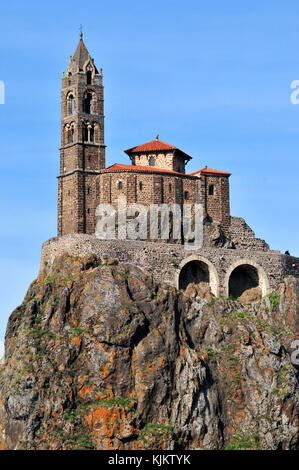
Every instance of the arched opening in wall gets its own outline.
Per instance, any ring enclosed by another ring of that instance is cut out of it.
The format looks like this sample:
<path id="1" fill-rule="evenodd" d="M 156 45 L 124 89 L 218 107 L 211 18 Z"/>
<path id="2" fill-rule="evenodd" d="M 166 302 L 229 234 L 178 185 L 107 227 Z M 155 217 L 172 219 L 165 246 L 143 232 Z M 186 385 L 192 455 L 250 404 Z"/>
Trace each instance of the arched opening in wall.
<path id="1" fill-rule="evenodd" d="M 91 93 L 87 93 L 85 98 L 83 102 L 83 111 L 88 114 L 92 114 L 92 95 Z"/>
<path id="2" fill-rule="evenodd" d="M 74 98 L 72 94 L 69 94 L 66 101 L 67 111 L 67 115 L 71 115 L 74 114 L 74 109 L 75 103 Z"/>
<path id="3" fill-rule="evenodd" d="M 74 125 L 67 125 L 66 128 L 66 140 L 67 144 L 73 143 L 74 141 Z"/>
<path id="4" fill-rule="evenodd" d="M 229 296 L 230 296 L 236 299 L 240 297 L 244 292 L 248 290 L 259 286 L 260 282 L 259 280 L 259 276 L 257 268 L 251 265 L 247 264 L 243 264 L 235 268 L 232 272 L 229 278 Z"/>
<path id="5" fill-rule="evenodd" d="M 93 72 L 89 71 L 87 73 L 87 84 L 91 84 L 92 80 L 92 73 Z"/>
<path id="6" fill-rule="evenodd" d="M 206 283 L 210 283 L 210 277 L 209 268 L 207 264 L 203 262 L 198 260 L 194 260 L 189 262 L 183 266 L 179 276 L 179 289 L 186 289 L 190 283 L 200 284 L 202 282 Z"/>
<path id="7" fill-rule="evenodd" d="M 155 166 L 155 157 L 151 156 L 149 159 L 149 166 Z"/>
<path id="8" fill-rule="evenodd" d="M 214 195 L 214 186 L 212 183 L 209 187 L 208 194 L 210 195 Z"/>

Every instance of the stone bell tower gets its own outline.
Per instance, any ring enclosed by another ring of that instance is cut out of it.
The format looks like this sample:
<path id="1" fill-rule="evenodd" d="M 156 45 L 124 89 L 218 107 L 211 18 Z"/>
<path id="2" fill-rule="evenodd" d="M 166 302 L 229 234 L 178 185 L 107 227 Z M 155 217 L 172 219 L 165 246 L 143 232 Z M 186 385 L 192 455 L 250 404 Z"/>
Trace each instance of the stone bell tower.
<path id="1" fill-rule="evenodd" d="M 102 77 L 102 70 L 98 71 L 83 41 L 83 36 L 81 32 L 79 43 L 74 55 L 70 59 L 66 73 L 62 77 L 61 102 L 61 137 L 60 160 L 60 174 L 58 178 L 58 235 L 73 233 L 85 233 L 92 234 L 94 230 L 96 201 L 96 178 L 100 170 L 105 168 L 104 121 L 104 105 Z"/>

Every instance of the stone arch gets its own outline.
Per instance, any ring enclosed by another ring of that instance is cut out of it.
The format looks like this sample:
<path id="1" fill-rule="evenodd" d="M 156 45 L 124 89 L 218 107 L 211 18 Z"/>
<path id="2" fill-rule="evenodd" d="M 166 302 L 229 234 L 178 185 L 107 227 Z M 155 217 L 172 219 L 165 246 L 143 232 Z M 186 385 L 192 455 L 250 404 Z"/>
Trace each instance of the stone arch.
<path id="1" fill-rule="evenodd" d="M 264 269 L 258 264 L 254 261 L 248 258 L 244 258 L 238 260 L 230 266 L 225 275 L 224 282 L 225 295 L 229 296 L 230 295 L 237 297 L 244 291 L 249 288 L 258 286 L 261 288 L 263 296 L 270 292 L 270 286 L 268 278 L 266 273 Z"/>
<path id="2" fill-rule="evenodd" d="M 67 94 L 66 99 L 66 113 L 67 115 L 71 115 L 74 114 L 75 108 L 75 102 L 74 93 L 71 91 Z"/>
<path id="3" fill-rule="evenodd" d="M 180 264 L 176 271 L 175 276 L 175 285 L 178 290 L 185 285 L 188 281 L 188 276 L 190 280 L 189 282 L 208 282 L 210 286 L 212 293 L 216 296 L 218 296 L 219 290 L 219 277 L 217 271 L 215 267 L 207 258 L 201 256 L 193 255 L 184 259 Z M 187 276 L 187 279 L 184 281 L 181 276 Z"/>
<path id="4" fill-rule="evenodd" d="M 95 94 L 92 89 L 91 91 L 90 89 L 84 93 L 83 100 L 83 112 L 87 114 L 94 114 L 95 110 L 95 101 L 94 103 L 95 98 L 94 97 Z"/>
<path id="5" fill-rule="evenodd" d="M 73 121 L 72 123 L 66 124 L 64 128 L 64 140 L 66 144 L 69 144 L 74 142 L 75 136 L 75 124 Z"/>

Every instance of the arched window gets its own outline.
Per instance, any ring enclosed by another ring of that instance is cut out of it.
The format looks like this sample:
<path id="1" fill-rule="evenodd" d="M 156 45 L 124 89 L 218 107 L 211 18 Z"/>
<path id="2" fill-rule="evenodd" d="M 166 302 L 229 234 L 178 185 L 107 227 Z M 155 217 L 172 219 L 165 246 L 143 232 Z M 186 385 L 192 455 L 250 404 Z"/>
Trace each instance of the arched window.
<path id="1" fill-rule="evenodd" d="M 69 115 L 74 114 L 74 110 L 75 102 L 74 98 L 72 94 L 69 94 L 67 97 L 67 103 L 66 101 L 67 111 L 67 115 Z"/>
<path id="2" fill-rule="evenodd" d="M 185 191 L 184 196 L 185 200 L 189 200 L 189 192 L 187 191 Z"/>
<path id="3" fill-rule="evenodd" d="M 119 190 L 123 189 L 123 185 L 122 181 L 118 181 L 118 188 Z"/>
<path id="4" fill-rule="evenodd" d="M 143 184 L 141 180 L 139 183 L 139 189 L 142 190 L 143 188 Z"/>
<path id="5" fill-rule="evenodd" d="M 214 185 L 211 184 L 209 187 L 208 192 L 209 195 L 214 195 Z"/>
<path id="6" fill-rule="evenodd" d="M 92 82 L 92 73 L 93 72 L 89 71 L 87 73 L 87 84 L 91 84 Z"/>
<path id="7" fill-rule="evenodd" d="M 84 112 L 88 114 L 92 114 L 92 94 L 88 92 L 84 100 L 83 105 L 83 112 Z"/>
<path id="8" fill-rule="evenodd" d="M 74 142 L 74 124 L 71 124 L 66 126 L 66 142 L 69 144 Z"/>
<path id="9" fill-rule="evenodd" d="M 149 160 L 149 166 L 155 166 L 155 157 L 153 156 L 151 156 Z"/>
<path id="10" fill-rule="evenodd" d="M 172 190 L 172 186 L 170 182 L 169 187 L 169 192 L 173 191 Z"/>

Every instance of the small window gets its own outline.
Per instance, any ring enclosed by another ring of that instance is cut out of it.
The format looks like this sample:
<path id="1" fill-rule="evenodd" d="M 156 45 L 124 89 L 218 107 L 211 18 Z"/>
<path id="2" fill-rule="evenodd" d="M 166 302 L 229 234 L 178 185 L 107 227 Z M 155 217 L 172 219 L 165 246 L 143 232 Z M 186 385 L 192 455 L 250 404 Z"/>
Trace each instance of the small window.
<path id="1" fill-rule="evenodd" d="M 88 207 L 87 213 L 88 211 L 88 215 L 90 213 L 90 209 Z"/>
<path id="2" fill-rule="evenodd" d="M 69 189 L 68 191 L 68 195 L 69 197 L 71 193 Z"/>
<path id="3" fill-rule="evenodd" d="M 210 195 L 214 195 L 214 185 L 210 185 L 209 187 L 208 194 Z"/>
<path id="4" fill-rule="evenodd" d="M 68 128 L 67 133 L 67 141 L 69 144 L 74 142 L 74 129 L 75 128 L 72 127 Z"/>
<path id="5" fill-rule="evenodd" d="M 90 142 L 94 142 L 94 129 L 92 126 L 90 129 Z"/>
<path id="6" fill-rule="evenodd" d="M 119 190 L 123 189 L 123 185 L 122 181 L 119 181 L 118 184 L 118 188 Z"/>
<path id="7" fill-rule="evenodd" d="M 143 184 L 140 180 L 139 185 L 139 189 L 142 190 L 143 188 Z"/>
<path id="8" fill-rule="evenodd" d="M 92 97 L 91 93 L 87 93 L 86 97 L 83 102 L 83 112 L 84 112 L 88 114 L 92 114 Z"/>
<path id="9" fill-rule="evenodd" d="M 66 104 L 67 110 L 67 115 L 69 115 L 74 114 L 75 102 L 74 98 L 72 94 L 69 94 L 67 98 Z"/>
<path id="10" fill-rule="evenodd" d="M 185 191 L 184 196 L 185 200 L 189 200 L 189 192 L 187 191 Z"/>
<path id="11" fill-rule="evenodd" d="M 89 71 L 87 73 L 87 84 L 91 84 L 92 80 L 92 73 L 93 72 Z"/>
<path id="12" fill-rule="evenodd" d="M 84 141 L 88 141 L 88 127 L 85 123 L 84 128 Z"/>
<path id="13" fill-rule="evenodd" d="M 90 187 L 88 187 L 87 192 L 89 196 L 90 193 Z"/>
<path id="14" fill-rule="evenodd" d="M 149 166 L 155 166 L 155 157 L 151 156 L 149 160 Z"/>
<path id="15" fill-rule="evenodd" d="M 172 190 L 172 184 L 169 184 L 169 192 L 173 191 Z"/>

